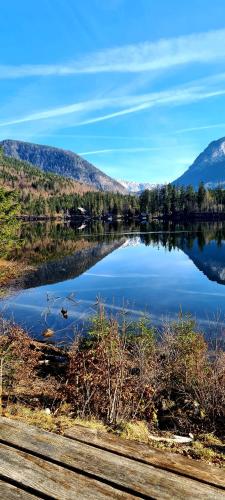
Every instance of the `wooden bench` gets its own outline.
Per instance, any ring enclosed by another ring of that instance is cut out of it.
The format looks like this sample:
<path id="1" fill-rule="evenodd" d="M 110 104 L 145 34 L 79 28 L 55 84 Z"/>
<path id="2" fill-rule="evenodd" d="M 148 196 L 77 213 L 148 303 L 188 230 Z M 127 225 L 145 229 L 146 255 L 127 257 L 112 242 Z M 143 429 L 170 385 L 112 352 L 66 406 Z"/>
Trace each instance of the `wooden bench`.
<path id="1" fill-rule="evenodd" d="M 5 500 L 18 499 L 30 500 L 37 498 L 66 500 L 87 499 L 99 500 L 108 498 L 117 499 L 133 499 L 137 498 L 150 499 L 225 499 L 225 474 L 224 470 L 174 454 L 155 450 L 146 445 L 120 439 L 110 435 L 78 426 L 66 432 L 64 436 L 53 434 L 15 420 L 0 417 L 0 498 Z"/>

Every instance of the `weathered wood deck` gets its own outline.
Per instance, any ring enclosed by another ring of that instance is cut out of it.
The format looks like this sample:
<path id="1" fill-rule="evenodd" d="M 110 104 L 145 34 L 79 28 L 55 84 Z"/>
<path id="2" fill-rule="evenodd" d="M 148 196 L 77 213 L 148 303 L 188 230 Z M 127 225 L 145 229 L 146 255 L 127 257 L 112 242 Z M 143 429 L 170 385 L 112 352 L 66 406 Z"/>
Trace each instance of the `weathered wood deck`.
<path id="1" fill-rule="evenodd" d="M 18 499 L 31 500 L 37 498 L 66 500 L 89 499 L 97 500 L 106 499 L 133 499 L 137 498 L 150 499 L 225 499 L 225 472 L 221 469 L 173 454 L 152 449 L 148 446 L 126 441 L 78 426 L 69 431 L 63 436 L 43 431 L 15 420 L 0 418 L 0 498 L 4 500 Z"/>

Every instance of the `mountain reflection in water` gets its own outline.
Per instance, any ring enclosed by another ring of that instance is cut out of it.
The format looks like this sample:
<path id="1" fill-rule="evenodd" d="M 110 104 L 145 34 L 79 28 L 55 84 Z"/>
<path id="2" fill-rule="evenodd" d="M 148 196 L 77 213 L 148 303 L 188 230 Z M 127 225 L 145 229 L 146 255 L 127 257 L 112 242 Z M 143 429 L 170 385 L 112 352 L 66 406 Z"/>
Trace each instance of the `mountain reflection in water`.
<path id="1" fill-rule="evenodd" d="M 224 327 L 224 310 L 225 288 L 221 285 L 225 284 L 225 224 L 221 222 L 183 225 L 152 223 L 124 225 L 122 222 L 106 224 L 97 221 L 87 226 L 81 225 L 50 223 L 23 223 L 16 234 L 21 243 L 7 252 L 7 260 L 14 259 L 30 269 L 18 279 L 11 282 L 11 287 L 17 292 L 2 301 L 3 313 L 33 331 L 37 337 L 46 323 L 57 331 L 63 331 L 67 328 L 61 316 L 59 304 L 64 303 L 71 294 L 76 294 L 78 301 L 75 309 L 69 311 L 68 327 L 86 319 L 96 301 L 96 296 L 101 295 L 108 309 L 117 312 L 122 308 L 126 308 L 131 316 L 136 317 L 143 311 L 156 323 L 166 316 L 175 319 L 181 307 L 183 312 L 193 314 L 204 328 L 209 320 Z M 60 301 L 56 304 L 53 299 L 48 315 L 44 314 L 49 294 Z M 63 332 L 58 337 L 63 337 Z"/>

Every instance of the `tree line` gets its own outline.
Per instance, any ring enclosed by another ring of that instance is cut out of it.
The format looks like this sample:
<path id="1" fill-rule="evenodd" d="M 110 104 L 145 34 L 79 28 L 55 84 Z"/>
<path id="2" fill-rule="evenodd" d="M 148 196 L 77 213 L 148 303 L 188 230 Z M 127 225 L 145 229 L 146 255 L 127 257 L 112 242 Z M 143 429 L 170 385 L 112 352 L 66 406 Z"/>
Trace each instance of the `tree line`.
<path id="1" fill-rule="evenodd" d="M 72 217 L 78 215 L 84 215 L 92 217 L 103 217 L 107 215 L 118 216 L 126 216 L 130 217 L 137 216 L 140 212 L 140 206 L 138 197 L 130 195 L 124 195 L 117 193 L 87 192 L 82 195 L 78 194 L 74 194 L 46 197 L 40 196 L 35 198 L 31 197 L 23 202 L 23 212 L 27 215 L 34 215 L 38 216 L 47 215 L 51 216 L 60 215 Z"/>
<path id="2" fill-rule="evenodd" d="M 224 211 L 225 207 L 225 190 L 219 186 L 214 189 L 207 189 L 202 182 L 196 192 L 191 185 L 186 187 L 182 186 L 175 186 L 170 184 L 162 186 L 159 186 L 152 190 L 145 190 L 140 197 L 140 209 L 141 213 L 149 214 L 154 217 L 172 217 L 179 214 L 185 216 L 192 213 L 220 213 Z"/>
<path id="3" fill-rule="evenodd" d="M 157 187 L 151 190 L 146 190 L 139 196 L 130 194 L 124 195 L 119 193 L 101 192 L 93 192 L 66 194 L 55 194 L 48 196 L 40 194 L 35 196 L 27 193 L 7 190 L 0 188 L 0 220 L 19 214 L 24 215 L 41 217 L 42 216 L 66 216 L 71 217 L 80 215 L 103 218 L 107 216 L 132 218 L 146 215 L 152 218 L 172 218 L 178 215 L 186 217 L 190 214 L 206 213 L 222 213 L 225 209 L 225 190 L 219 186 L 214 189 L 206 189 L 202 182 L 196 192 L 192 186 L 184 187 L 178 187 L 170 184 Z"/>
<path id="4" fill-rule="evenodd" d="M 146 215 L 152 218 L 165 218 L 169 217 L 173 218 L 177 215 L 186 217 L 190 214 L 206 213 L 222 213 L 225 209 L 225 190 L 219 186 L 214 189 L 207 189 L 202 182 L 196 192 L 192 186 L 185 187 L 181 186 L 174 186 L 170 184 L 157 187 L 151 190 L 146 190 L 139 196 L 130 194 L 124 195 L 117 193 L 89 192 L 82 194 L 57 195 L 49 197 L 45 197 L 41 196 L 24 200 L 23 209 L 27 214 L 40 216 L 43 215 L 62 215 L 72 217 L 78 215 L 84 215 L 92 217 L 103 217 L 107 216 L 132 218 Z"/>
<path id="5" fill-rule="evenodd" d="M 225 191 L 220 185 L 213 189 L 207 189 L 202 182 L 197 190 L 191 186 L 175 186 L 171 184 L 156 187 L 150 190 L 145 190 L 140 196 L 133 194 L 126 195 L 118 193 L 94 191 L 92 187 L 71 179 L 62 177 L 51 173 L 47 173 L 26 163 L 13 158 L 6 157 L 1 147 L 0 149 L 0 218 L 7 218 L 8 204 L 18 213 L 18 201 L 20 202 L 20 215 L 42 217 L 66 216 L 71 217 L 79 215 L 102 218 L 110 216 L 114 218 L 121 217 L 130 219 L 145 215 L 150 218 L 174 218 L 178 216 L 185 218 L 190 214 L 207 213 L 223 213 L 225 208 Z"/>

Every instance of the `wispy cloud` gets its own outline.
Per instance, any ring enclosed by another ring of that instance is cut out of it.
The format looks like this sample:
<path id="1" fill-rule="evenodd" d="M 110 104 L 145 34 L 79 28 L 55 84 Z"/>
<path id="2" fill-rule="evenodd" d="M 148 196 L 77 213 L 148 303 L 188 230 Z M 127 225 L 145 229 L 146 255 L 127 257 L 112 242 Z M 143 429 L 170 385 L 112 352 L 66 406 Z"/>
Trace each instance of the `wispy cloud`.
<path id="1" fill-rule="evenodd" d="M 139 105 L 103 115 L 92 118 L 89 118 L 83 121 L 77 123 L 77 125 L 86 125 L 104 121 L 136 112 L 143 111 L 156 106 L 171 105 L 178 105 L 187 104 L 201 100 L 220 96 L 225 95 L 225 89 L 218 90 L 214 91 L 197 91 L 194 89 L 187 89 L 187 91 L 177 91 L 166 94 L 162 93 L 154 98 L 150 98 L 143 103 Z"/>
<path id="2" fill-rule="evenodd" d="M 66 115 L 78 113 L 79 112 L 95 110 L 100 108 L 104 108 L 110 101 L 102 99 L 100 100 L 92 100 L 83 102 L 83 101 L 64 106 L 58 107 L 37 112 L 29 114 L 20 118 L 14 118 L 4 122 L 0 123 L 0 126 L 6 126 L 19 124 L 33 121 L 37 121 L 42 120 L 59 117 Z"/>
<path id="3" fill-rule="evenodd" d="M 105 149 L 82 152 L 80 152 L 77 154 L 84 156 L 92 155 L 116 153 L 136 153 L 154 151 L 158 151 L 161 149 L 158 147 L 154 147 L 150 148 L 146 147 L 136 147 L 132 148 L 117 148 Z"/>
<path id="4" fill-rule="evenodd" d="M 213 86 L 209 79 L 200 80 L 185 86 L 175 87 L 165 91 L 149 93 L 137 95 L 129 95 L 82 101 L 67 105 L 39 111 L 21 117 L 17 117 L 0 122 L 0 127 L 3 127 L 44 120 L 70 115 L 74 115 L 75 119 L 73 125 L 76 126 L 91 124 L 134 113 L 146 110 L 158 106 L 175 106 L 188 104 L 202 100 L 225 95 L 225 83 L 222 88 L 218 87 L 215 77 L 213 79 Z M 106 113 L 95 116 L 89 116 L 94 111 L 100 111 L 107 110 Z M 220 86 L 225 79 L 225 75 L 218 74 L 218 78 Z"/>
<path id="5" fill-rule="evenodd" d="M 139 135 L 135 136 L 131 135 L 112 135 L 92 134 L 88 134 L 82 133 L 84 134 L 68 133 L 55 133 L 51 134 L 51 132 L 48 136 L 48 137 L 59 138 L 66 138 L 78 139 L 76 138 L 83 139 L 104 139 L 109 140 L 107 139 L 120 140 L 133 140 L 148 141 L 150 140 L 150 136 L 143 136 Z M 40 133 L 35 135 L 38 137 L 46 137 L 46 134 L 42 134 Z"/>
<path id="6" fill-rule="evenodd" d="M 193 63 L 206 63 L 225 58 L 225 29 L 217 30 L 183 36 L 175 38 L 163 39 L 153 42 L 146 42 L 134 45 L 129 45 L 108 49 L 90 54 L 83 58 L 67 64 L 31 65 L 22 65 L 18 66 L 0 65 L 0 79 L 9 79 L 31 77 L 61 76 L 79 74 L 88 74 L 116 72 L 122 73 L 127 72 L 136 73 L 169 68 L 175 66 Z"/>
<path id="7" fill-rule="evenodd" d="M 185 128 L 176 130 L 175 133 L 180 134 L 188 132 L 193 132 L 198 131 L 211 129 L 218 128 L 224 128 L 225 130 L 225 122 L 221 123 L 215 124 L 205 125 L 204 125 L 192 127 Z"/>

